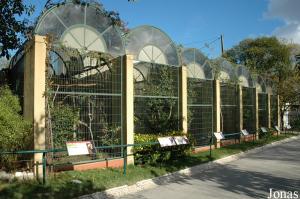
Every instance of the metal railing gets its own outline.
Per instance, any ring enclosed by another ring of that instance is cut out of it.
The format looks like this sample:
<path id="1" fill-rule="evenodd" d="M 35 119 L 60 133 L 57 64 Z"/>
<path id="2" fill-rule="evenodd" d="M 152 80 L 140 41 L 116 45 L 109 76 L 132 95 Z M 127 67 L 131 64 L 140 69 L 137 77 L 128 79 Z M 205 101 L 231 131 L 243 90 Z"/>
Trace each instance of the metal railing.
<path id="1" fill-rule="evenodd" d="M 67 152 L 67 148 L 63 148 L 61 149 L 38 150 L 35 150 L 5 151 L 0 152 L 0 157 L 4 155 L 29 155 L 42 154 L 42 163 L 38 162 L 38 161 L 34 163 L 36 170 L 37 178 L 39 178 L 38 173 L 39 166 L 42 165 L 42 183 L 46 185 L 46 180 L 47 176 L 46 172 L 47 168 L 47 154 L 61 152 Z M 133 156 L 134 154 L 135 153 L 127 154 L 127 151 L 128 147 L 132 147 L 149 146 L 157 145 L 160 143 L 158 142 L 145 142 L 147 143 L 137 144 L 128 144 L 104 146 L 95 147 L 95 149 L 111 149 L 120 148 L 122 151 L 122 156 L 118 158 L 123 158 L 123 175 L 126 175 L 127 167 L 127 157 L 129 156 Z M 96 161 L 102 161 L 105 159 L 98 159 Z"/>

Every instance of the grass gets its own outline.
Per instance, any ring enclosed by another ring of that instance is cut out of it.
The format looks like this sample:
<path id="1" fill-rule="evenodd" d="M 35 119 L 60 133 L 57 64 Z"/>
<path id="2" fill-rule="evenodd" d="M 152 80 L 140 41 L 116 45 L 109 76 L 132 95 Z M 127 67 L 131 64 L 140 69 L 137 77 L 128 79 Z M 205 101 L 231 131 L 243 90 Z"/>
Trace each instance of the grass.
<path id="1" fill-rule="evenodd" d="M 127 175 L 123 176 L 123 169 L 98 169 L 79 172 L 81 171 L 70 171 L 57 173 L 54 175 L 48 177 L 46 186 L 34 181 L 14 181 L 9 183 L 0 181 L 0 198 L 14 198 L 18 199 L 25 198 L 53 198 L 57 199 L 62 198 L 71 198 L 86 194 L 102 191 L 106 189 L 123 185 L 130 185 L 135 183 L 140 180 L 147 179 L 159 176 L 185 168 L 193 166 L 241 152 L 292 136 L 291 134 L 286 135 L 274 136 L 267 139 L 263 139 L 253 142 L 246 142 L 228 146 L 218 149 L 212 150 L 212 157 L 209 156 L 209 151 L 193 154 L 186 157 L 155 166 L 146 165 L 140 166 L 129 165 L 127 171 Z M 72 182 L 72 180 L 80 180 L 81 183 Z"/>

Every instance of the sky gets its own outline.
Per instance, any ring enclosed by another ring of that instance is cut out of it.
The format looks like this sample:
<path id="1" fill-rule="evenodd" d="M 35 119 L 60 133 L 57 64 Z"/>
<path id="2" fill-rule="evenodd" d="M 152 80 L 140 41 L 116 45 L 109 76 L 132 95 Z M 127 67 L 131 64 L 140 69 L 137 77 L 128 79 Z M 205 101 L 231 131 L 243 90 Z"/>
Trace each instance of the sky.
<path id="1" fill-rule="evenodd" d="M 142 25 L 151 25 L 159 28 L 169 35 L 172 40 L 177 44 L 181 44 L 186 47 L 194 47 L 199 49 L 206 55 L 211 58 L 217 57 L 221 55 L 220 41 L 219 37 L 223 33 L 225 50 L 237 45 L 242 40 L 248 38 L 253 38 L 261 36 L 276 36 L 287 41 L 292 42 L 300 43 L 300 0 L 136 0 L 132 3 L 127 0 L 100 0 L 106 10 L 111 10 L 118 11 L 122 20 L 128 23 L 128 28 L 133 28 Z M 36 12 L 32 17 L 36 17 L 47 0 L 25 0 L 26 4 L 30 3 L 36 5 Z"/>

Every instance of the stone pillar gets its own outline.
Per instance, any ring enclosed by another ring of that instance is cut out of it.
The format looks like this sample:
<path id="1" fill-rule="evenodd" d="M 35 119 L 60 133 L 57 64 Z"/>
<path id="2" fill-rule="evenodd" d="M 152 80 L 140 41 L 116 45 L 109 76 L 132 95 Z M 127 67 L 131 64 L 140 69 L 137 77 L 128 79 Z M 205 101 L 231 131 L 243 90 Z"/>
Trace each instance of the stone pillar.
<path id="1" fill-rule="evenodd" d="M 271 94 L 268 93 L 267 96 L 267 120 L 268 118 L 267 123 L 268 121 L 267 125 L 268 123 L 268 128 L 269 128 L 273 127 L 271 125 L 271 116 L 272 118 L 271 109 Z"/>
<path id="2" fill-rule="evenodd" d="M 241 131 L 243 128 L 243 88 L 240 84 L 238 87 L 238 94 L 239 110 L 239 130 Z"/>
<path id="3" fill-rule="evenodd" d="M 123 140 L 123 144 L 134 144 L 134 90 L 133 69 L 133 56 L 129 55 L 125 55 L 123 58 L 122 65 L 122 118 Z M 128 156 L 127 159 L 127 163 L 129 164 L 133 164 L 134 160 L 133 156 Z M 127 150 L 127 154 L 132 154 L 132 148 L 134 147 L 128 147 Z"/>
<path id="4" fill-rule="evenodd" d="M 220 132 L 221 130 L 221 107 L 220 88 L 220 81 L 218 80 L 214 80 L 214 87 L 213 94 L 214 98 L 213 103 L 214 117 L 213 121 L 214 123 L 214 132 Z M 220 148 L 220 140 L 217 140 L 216 143 L 216 148 Z"/>
<path id="5" fill-rule="evenodd" d="M 280 101 L 280 97 L 281 96 L 277 95 L 277 124 L 279 129 L 281 129 L 281 115 L 280 112 L 281 114 Z"/>
<path id="6" fill-rule="evenodd" d="M 180 68 L 179 77 L 179 112 L 180 126 L 181 130 L 185 133 L 187 133 L 188 129 L 188 125 L 187 118 L 188 117 L 187 112 L 188 114 L 187 107 L 187 70 L 185 66 L 183 66 Z"/>
<path id="7" fill-rule="evenodd" d="M 258 90 L 259 89 L 255 88 L 255 121 L 256 137 L 257 141 L 259 138 L 259 106 L 258 101 L 259 103 L 258 96 Z"/>
<path id="8" fill-rule="evenodd" d="M 29 121 L 33 123 L 33 146 L 34 150 L 45 150 L 46 130 L 45 122 L 46 110 L 45 98 L 46 80 L 46 66 L 47 44 L 46 37 L 37 35 L 35 35 L 32 40 L 26 43 L 25 47 L 24 60 L 24 118 Z M 37 152 L 34 156 L 34 161 L 36 164 L 37 160 L 40 164 L 42 163 L 42 154 Z M 38 174 L 42 175 L 42 165 L 39 165 L 38 167 L 34 169 L 36 175 Z"/>

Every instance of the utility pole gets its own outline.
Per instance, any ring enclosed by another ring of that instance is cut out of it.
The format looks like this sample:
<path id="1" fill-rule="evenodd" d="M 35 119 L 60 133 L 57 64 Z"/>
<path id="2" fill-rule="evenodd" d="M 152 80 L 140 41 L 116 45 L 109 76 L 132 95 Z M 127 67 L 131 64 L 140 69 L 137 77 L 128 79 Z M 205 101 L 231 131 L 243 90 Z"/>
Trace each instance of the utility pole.
<path id="1" fill-rule="evenodd" d="M 223 35 L 222 33 L 220 37 L 221 45 L 221 55 L 223 55 L 224 51 L 224 46 L 223 39 Z"/>

